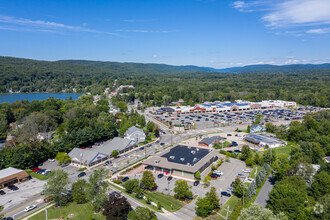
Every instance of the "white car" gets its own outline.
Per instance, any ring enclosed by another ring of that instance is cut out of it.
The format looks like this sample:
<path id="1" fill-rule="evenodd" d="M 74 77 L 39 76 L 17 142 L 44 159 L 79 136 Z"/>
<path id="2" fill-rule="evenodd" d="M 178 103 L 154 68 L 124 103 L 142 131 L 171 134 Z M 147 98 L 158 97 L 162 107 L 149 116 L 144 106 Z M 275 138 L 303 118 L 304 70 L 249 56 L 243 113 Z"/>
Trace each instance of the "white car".
<path id="1" fill-rule="evenodd" d="M 49 160 L 48 158 L 48 161 L 53 162 L 55 162 L 55 159 L 54 158 L 50 158 Z"/>
<path id="2" fill-rule="evenodd" d="M 246 183 L 252 183 L 254 180 L 255 179 L 249 178 L 248 178 L 243 181 Z"/>
<path id="3" fill-rule="evenodd" d="M 38 206 L 34 205 L 29 205 L 31 206 L 27 206 L 24 210 L 26 212 L 30 211 L 36 208 Z"/>
<path id="4" fill-rule="evenodd" d="M 243 169 L 242 172 L 245 173 L 250 173 L 252 171 L 249 169 Z"/>
<path id="5" fill-rule="evenodd" d="M 220 175 L 222 176 L 223 174 L 224 176 L 223 172 L 222 172 L 218 170 L 215 170 L 212 172 Z"/>

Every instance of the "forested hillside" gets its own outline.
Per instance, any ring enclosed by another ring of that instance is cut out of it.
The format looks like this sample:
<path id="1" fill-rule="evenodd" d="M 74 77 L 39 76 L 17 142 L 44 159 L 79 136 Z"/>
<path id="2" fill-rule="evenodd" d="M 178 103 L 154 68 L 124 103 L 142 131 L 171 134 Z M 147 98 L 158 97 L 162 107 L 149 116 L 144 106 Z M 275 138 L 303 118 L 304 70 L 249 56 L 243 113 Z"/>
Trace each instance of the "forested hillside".
<path id="1" fill-rule="evenodd" d="M 6 93 L 10 90 L 24 92 L 59 92 L 63 90 L 70 92 L 74 87 L 79 92 L 90 92 L 94 94 L 101 94 L 107 87 L 114 88 L 114 83 L 117 79 L 117 85 L 130 84 L 134 85 L 135 89 L 128 92 L 128 96 L 121 97 L 126 101 L 133 101 L 136 97 L 145 103 L 152 100 L 151 104 L 162 105 L 164 95 L 168 95 L 173 102 L 182 97 L 187 105 L 205 101 L 226 100 L 232 101 L 238 99 L 257 101 L 264 99 L 275 99 L 292 100 L 304 105 L 310 105 L 326 107 L 330 107 L 330 69 L 301 69 L 283 73 L 279 72 L 231 73 L 208 72 L 197 70 L 192 66 L 173 66 L 157 64 L 144 64 L 86 61 L 59 61 L 53 62 L 22 59 L 6 57 L 0 57 L 0 93 Z"/>

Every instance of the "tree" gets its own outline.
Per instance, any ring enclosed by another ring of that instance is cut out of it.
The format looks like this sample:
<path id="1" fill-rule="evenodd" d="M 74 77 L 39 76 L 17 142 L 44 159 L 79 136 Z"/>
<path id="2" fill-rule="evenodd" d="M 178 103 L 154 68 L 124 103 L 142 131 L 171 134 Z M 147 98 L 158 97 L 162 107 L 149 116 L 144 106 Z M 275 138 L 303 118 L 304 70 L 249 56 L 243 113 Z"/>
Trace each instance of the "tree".
<path id="1" fill-rule="evenodd" d="M 104 208 L 103 213 L 104 217 L 105 215 L 107 220 L 121 220 L 126 218 L 131 208 L 131 206 L 130 204 L 125 197 L 119 196 L 111 196 L 106 202 Z"/>
<path id="2" fill-rule="evenodd" d="M 175 185 L 174 191 L 175 193 L 174 197 L 180 200 L 185 200 L 187 198 L 192 198 L 193 194 L 190 190 L 191 187 L 188 185 L 187 181 L 183 180 L 176 180 Z"/>
<path id="3" fill-rule="evenodd" d="M 271 123 L 266 123 L 265 126 L 266 131 L 270 133 L 275 133 L 277 130 L 277 126 Z"/>
<path id="4" fill-rule="evenodd" d="M 205 198 L 198 198 L 197 202 L 196 203 L 196 208 L 195 206 L 196 213 L 198 216 L 203 217 L 203 218 L 209 216 L 212 211 L 213 206 L 208 198 L 204 197 Z"/>
<path id="5" fill-rule="evenodd" d="M 150 120 L 147 124 L 147 129 L 149 132 L 153 132 L 155 128 L 155 124 L 151 121 Z"/>
<path id="6" fill-rule="evenodd" d="M 239 217 L 238 216 L 238 220 L 286 220 L 288 219 L 283 212 L 276 215 L 270 210 L 266 208 L 264 208 L 260 205 L 256 203 L 252 203 L 250 207 L 242 209 L 242 210 Z"/>
<path id="7" fill-rule="evenodd" d="M 44 187 L 45 195 L 47 197 L 52 198 L 55 203 L 56 206 L 60 206 L 65 205 L 68 199 L 67 196 L 68 192 L 69 182 L 68 173 L 62 170 L 53 170 L 49 175 L 49 177 L 47 182 Z"/>
<path id="8" fill-rule="evenodd" d="M 72 186 L 72 196 L 74 201 L 78 204 L 82 204 L 87 202 L 87 196 L 86 189 L 87 181 L 84 179 L 80 179 L 73 183 Z"/>
<path id="9" fill-rule="evenodd" d="M 172 98 L 172 97 L 168 95 L 164 95 L 162 99 L 163 99 L 163 104 L 166 106 L 171 102 Z"/>
<path id="10" fill-rule="evenodd" d="M 140 181 L 141 188 L 145 189 L 150 190 L 156 186 L 155 179 L 155 178 L 152 173 L 151 171 L 145 171 L 144 170 L 143 175 L 141 179 L 141 183 Z"/>
<path id="11" fill-rule="evenodd" d="M 200 171 L 197 171 L 194 175 L 194 176 L 196 180 L 200 180 L 201 178 L 201 176 Z"/>
<path id="12" fill-rule="evenodd" d="M 208 174 L 207 176 L 205 176 L 203 181 L 206 186 L 209 186 L 210 184 L 211 178 Z"/>
<path id="13" fill-rule="evenodd" d="M 128 193 L 137 192 L 139 189 L 140 188 L 139 181 L 138 179 L 134 179 L 130 180 L 124 183 L 123 186 Z"/>
<path id="14" fill-rule="evenodd" d="M 260 114 L 257 114 L 255 117 L 255 121 L 254 119 L 253 124 L 261 124 L 259 123 L 263 120 L 264 116 Z"/>
<path id="15" fill-rule="evenodd" d="M 158 219 L 155 213 L 156 212 L 154 212 L 147 208 L 138 206 L 139 207 L 135 207 L 137 208 L 129 212 L 128 216 L 127 216 L 129 220 L 156 220 Z"/>
<path id="16" fill-rule="evenodd" d="M 249 124 L 247 127 L 247 133 L 250 133 L 251 126 Z"/>
<path id="17" fill-rule="evenodd" d="M 99 169 L 95 169 L 89 178 L 89 182 L 87 186 L 87 197 L 88 199 L 91 203 L 95 211 L 100 211 L 102 208 L 106 200 L 105 193 L 107 189 L 107 184 L 104 180 L 108 174 L 108 171 L 103 168 Z"/>
<path id="18" fill-rule="evenodd" d="M 249 166 L 253 166 L 255 163 L 254 159 L 252 158 L 254 157 L 248 157 L 245 161 L 246 165 Z"/>
<path id="19" fill-rule="evenodd" d="M 314 180 L 311 186 L 310 190 L 310 194 L 316 199 L 320 198 L 321 197 L 330 193 L 330 176 L 327 172 L 323 171 L 314 176 Z"/>
<path id="20" fill-rule="evenodd" d="M 233 188 L 236 196 L 238 197 L 242 197 L 243 195 L 243 190 L 245 190 L 244 192 L 246 197 L 246 188 L 242 186 L 245 184 L 237 177 L 234 182 L 233 184 Z"/>
<path id="21" fill-rule="evenodd" d="M 299 176 L 294 176 L 282 180 L 276 183 L 273 189 L 269 194 L 269 199 L 267 202 L 267 208 L 269 208 L 276 214 L 282 212 L 286 214 L 289 219 L 306 219 L 305 212 L 305 207 L 307 199 L 307 192 L 306 188 L 307 188 L 305 181 Z"/>
<path id="22" fill-rule="evenodd" d="M 67 153 L 63 152 L 58 152 L 55 158 L 58 162 L 59 160 L 59 164 L 63 164 L 68 163 L 72 160 L 71 159 Z"/>
<path id="23" fill-rule="evenodd" d="M 254 160 L 255 164 L 260 165 L 261 161 L 261 159 L 258 153 L 255 153 Z"/>
<path id="24" fill-rule="evenodd" d="M 314 219 L 317 219 L 326 220 L 330 219 L 330 194 L 328 194 L 318 199 L 318 200 L 313 209 L 314 213 Z"/>
<path id="25" fill-rule="evenodd" d="M 220 207 L 219 200 L 220 200 L 217 195 L 216 189 L 215 187 L 211 187 L 210 191 L 206 193 L 206 196 L 205 197 L 209 200 L 212 207 L 212 210 L 219 209 Z"/>
<path id="26" fill-rule="evenodd" d="M 111 152 L 111 156 L 115 158 L 116 158 L 119 154 L 118 150 L 114 150 Z"/>
<path id="27" fill-rule="evenodd" d="M 250 200 L 256 193 L 256 186 L 255 181 L 252 181 L 247 190 L 247 196 Z"/>
<path id="28" fill-rule="evenodd" d="M 158 138 L 160 135 L 160 130 L 158 126 L 157 126 L 154 131 L 155 136 Z"/>
<path id="29" fill-rule="evenodd" d="M 248 158 L 253 156 L 252 155 L 252 154 L 251 150 L 248 145 L 243 145 L 241 154 L 241 158 L 240 159 L 244 161 Z"/>

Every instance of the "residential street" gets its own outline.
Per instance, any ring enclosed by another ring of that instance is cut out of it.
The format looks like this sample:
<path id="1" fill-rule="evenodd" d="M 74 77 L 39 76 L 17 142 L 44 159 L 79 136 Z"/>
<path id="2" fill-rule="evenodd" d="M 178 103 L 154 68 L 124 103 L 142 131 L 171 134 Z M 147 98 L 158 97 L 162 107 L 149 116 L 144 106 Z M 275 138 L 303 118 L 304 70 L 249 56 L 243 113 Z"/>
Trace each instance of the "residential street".
<path id="1" fill-rule="evenodd" d="M 269 198 L 269 192 L 271 192 L 274 186 L 275 182 L 274 177 L 273 179 L 272 174 L 270 174 L 267 179 L 265 183 L 259 193 L 255 201 L 257 203 L 263 206 L 264 207 L 266 206 L 268 198 Z"/>

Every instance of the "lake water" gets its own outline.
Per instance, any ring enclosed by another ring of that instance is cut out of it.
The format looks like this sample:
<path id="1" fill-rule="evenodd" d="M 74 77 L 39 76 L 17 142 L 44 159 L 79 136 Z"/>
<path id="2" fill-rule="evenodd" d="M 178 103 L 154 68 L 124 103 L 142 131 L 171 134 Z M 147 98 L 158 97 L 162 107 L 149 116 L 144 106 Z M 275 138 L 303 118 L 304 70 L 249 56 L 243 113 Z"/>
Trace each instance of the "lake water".
<path id="1" fill-rule="evenodd" d="M 63 100 L 67 99 L 71 97 L 72 97 L 73 100 L 79 99 L 77 98 L 83 94 L 73 93 L 15 93 L 13 94 L 8 94 L 0 95 L 0 103 L 8 102 L 11 103 L 15 102 L 17 99 L 17 101 L 26 100 L 30 101 L 30 102 L 34 100 L 44 100 L 48 98 L 52 97 Z"/>

